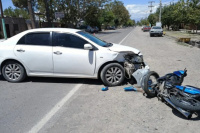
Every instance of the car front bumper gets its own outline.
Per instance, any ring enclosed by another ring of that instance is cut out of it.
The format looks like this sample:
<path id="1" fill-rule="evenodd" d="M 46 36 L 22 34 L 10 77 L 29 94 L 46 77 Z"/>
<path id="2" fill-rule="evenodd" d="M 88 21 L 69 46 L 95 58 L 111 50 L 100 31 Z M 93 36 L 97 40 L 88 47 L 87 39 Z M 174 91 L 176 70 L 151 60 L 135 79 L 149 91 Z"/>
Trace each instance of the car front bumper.
<path id="1" fill-rule="evenodd" d="M 163 33 L 161 32 L 157 33 L 153 32 L 150 32 L 151 35 L 163 35 Z"/>

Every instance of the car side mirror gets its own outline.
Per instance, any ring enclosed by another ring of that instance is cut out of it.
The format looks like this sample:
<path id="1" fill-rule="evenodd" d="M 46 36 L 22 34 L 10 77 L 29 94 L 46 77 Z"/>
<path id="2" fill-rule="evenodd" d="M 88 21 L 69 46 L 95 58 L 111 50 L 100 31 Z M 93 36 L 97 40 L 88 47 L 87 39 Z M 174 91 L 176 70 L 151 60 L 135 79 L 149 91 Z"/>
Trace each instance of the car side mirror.
<path id="1" fill-rule="evenodd" d="M 84 47 L 85 50 L 92 50 L 93 48 L 94 47 L 90 44 L 85 44 Z"/>

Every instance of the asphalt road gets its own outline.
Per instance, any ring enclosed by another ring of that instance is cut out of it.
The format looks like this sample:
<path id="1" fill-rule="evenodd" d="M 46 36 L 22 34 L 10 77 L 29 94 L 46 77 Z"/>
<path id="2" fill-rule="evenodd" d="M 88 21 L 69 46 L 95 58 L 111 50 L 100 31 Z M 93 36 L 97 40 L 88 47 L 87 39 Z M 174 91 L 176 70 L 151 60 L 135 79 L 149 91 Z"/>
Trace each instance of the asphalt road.
<path id="1" fill-rule="evenodd" d="M 184 133 L 192 132 L 196 132 L 200 129 L 199 124 L 200 117 L 195 117 L 190 120 L 184 119 L 179 113 L 155 98 L 151 99 L 146 98 L 139 92 L 124 92 L 123 87 L 131 85 L 126 85 L 115 87 L 110 87 L 108 91 L 104 92 L 101 91 L 102 84 L 100 80 L 84 79 L 71 79 L 49 78 L 28 78 L 25 82 L 16 84 L 7 82 L 0 76 L 0 132 L 5 133 L 39 132 L 44 133 L 48 132 L 53 133 L 80 133 L 97 133 L 99 132 L 112 133 L 121 132 L 119 133 L 148 132 L 180 132 Z M 200 69 L 199 71 L 200 63 L 200 50 L 197 48 L 192 48 L 180 45 L 179 45 L 173 40 L 167 37 L 156 37 L 150 38 L 148 32 L 142 32 L 139 27 L 134 28 L 120 29 L 119 30 L 102 32 L 96 35 L 104 40 L 134 47 L 141 50 L 144 55 L 144 58 L 152 70 L 156 71 L 161 75 L 171 72 L 178 69 L 184 69 L 186 66 L 188 70 L 188 76 L 184 82 L 184 84 L 189 84 L 200 87 Z"/>

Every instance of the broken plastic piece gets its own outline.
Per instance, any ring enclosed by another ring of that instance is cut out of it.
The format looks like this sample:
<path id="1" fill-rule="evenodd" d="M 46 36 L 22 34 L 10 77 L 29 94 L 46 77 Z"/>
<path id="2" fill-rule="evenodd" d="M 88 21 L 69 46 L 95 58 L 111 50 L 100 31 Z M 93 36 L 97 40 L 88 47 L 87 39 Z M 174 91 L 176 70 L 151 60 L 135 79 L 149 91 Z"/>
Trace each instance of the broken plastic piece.
<path id="1" fill-rule="evenodd" d="M 107 91 L 108 89 L 108 87 L 104 87 L 103 86 L 102 91 Z"/>
<path id="2" fill-rule="evenodd" d="M 127 91 L 137 91 L 137 89 L 135 87 L 131 86 L 129 87 L 125 87 L 124 90 Z"/>

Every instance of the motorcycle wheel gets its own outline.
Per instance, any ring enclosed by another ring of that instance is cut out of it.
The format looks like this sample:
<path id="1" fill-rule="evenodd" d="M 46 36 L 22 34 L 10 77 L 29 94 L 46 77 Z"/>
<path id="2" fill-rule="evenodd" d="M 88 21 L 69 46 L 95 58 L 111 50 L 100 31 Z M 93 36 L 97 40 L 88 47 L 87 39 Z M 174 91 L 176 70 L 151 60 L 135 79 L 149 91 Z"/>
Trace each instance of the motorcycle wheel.
<path id="1" fill-rule="evenodd" d="M 171 97 L 170 95 L 170 99 L 173 104 L 185 110 L 192 111 L 200 111 L 200 101 L 199 101 L 195 99 L 189 99 L 189 100 L 184 98 L 183 96 L 178 95 L 174 96 L 176 95 L 172 95 Z"/>
<path id="2" fill-rule="evenodd" d="M 155 97 L 156 95 L 155 87 L 153 87 L 150 85 L 158 83 L 157 82 L 157 78 L 158 80 L 159 76 L 156 72 L 152 71 L 150 71 L 147 75 L 144 80 L 144 87 L 143 88 L 148 97 Z"/>

